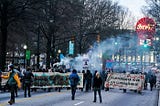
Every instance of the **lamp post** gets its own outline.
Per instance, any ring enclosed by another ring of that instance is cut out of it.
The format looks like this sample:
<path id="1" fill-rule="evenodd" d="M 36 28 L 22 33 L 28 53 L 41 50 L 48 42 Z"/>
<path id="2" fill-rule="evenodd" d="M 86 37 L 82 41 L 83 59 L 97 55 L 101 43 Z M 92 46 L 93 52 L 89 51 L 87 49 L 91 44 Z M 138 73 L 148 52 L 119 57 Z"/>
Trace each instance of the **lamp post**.
<path id="1" fill-rule="evenodd" d="M 26 53 L 27 45 L 25 45 L 23 46 L 24 52 L 24 69 L 25 67 L 26 62 L 25 64 L 26 59 L 25 61 L 26 55 Z"/>
<path id="2" fill-rule="evenodd" d="M 59 63 L 61 61 L 61 57 L 60 56 L 61 52 L 60 48 L 58 51 L 58 55 Z"/>

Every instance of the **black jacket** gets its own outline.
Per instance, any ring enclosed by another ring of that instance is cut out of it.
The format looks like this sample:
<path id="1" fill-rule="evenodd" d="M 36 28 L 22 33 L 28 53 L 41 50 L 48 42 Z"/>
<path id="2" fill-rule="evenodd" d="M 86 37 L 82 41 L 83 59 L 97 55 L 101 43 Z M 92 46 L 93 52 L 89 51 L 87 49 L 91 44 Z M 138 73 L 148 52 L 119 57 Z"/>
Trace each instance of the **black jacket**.
<path id="1" fill-rule="evenodd" d="M 24 79 L 24 83 L 31 83 L 32 81 L 33 76 L 34 77 L 33 73 L 29 71 L 26 71 L 24 74 L 23 81 Z"/>
<path id="2" fill-rule="evenodd" d="M 102 79 L 103 78 L 99 77 L 100 78 L 94 77 L 93 82 L 93 88 L 100 88 L 102 84 Z"/>

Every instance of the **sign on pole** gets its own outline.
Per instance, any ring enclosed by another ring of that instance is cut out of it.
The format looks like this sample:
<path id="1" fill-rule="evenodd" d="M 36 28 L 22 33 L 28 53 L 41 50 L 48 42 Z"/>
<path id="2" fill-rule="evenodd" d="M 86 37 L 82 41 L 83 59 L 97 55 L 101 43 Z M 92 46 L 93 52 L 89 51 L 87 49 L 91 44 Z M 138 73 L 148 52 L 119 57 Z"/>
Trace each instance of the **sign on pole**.
<path id="1" fill-rule="evenodd" d="M 29 60 L 30 58 L 30 50 L 26 50 L 26 59 Z"/>
<path id="2" fill-rule="evenodd" d="M 69 42 L 69 54 L 73 54 L 72 55 L 74 54 L 74 42 L 70 41 Z"/>

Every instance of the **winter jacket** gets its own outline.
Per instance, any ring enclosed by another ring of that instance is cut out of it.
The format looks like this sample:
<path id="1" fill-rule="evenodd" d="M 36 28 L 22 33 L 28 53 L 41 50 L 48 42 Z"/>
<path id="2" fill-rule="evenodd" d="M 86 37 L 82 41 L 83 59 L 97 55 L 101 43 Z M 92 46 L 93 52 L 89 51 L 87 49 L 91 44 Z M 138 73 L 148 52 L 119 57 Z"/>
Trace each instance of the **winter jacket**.
<path id="1" fill-rule="evenodd" d="M 71 73 L 69 77 L 70 83 L 70 85 L 73 86 L 77 86 L 78 83 L 80 79 L 77 73 L 72 73 L 72 75 Z"/>
<path id="2" fill-rule="evenodd" d="M 14 72 L 16 71 L 12 71 L 7 74 L 9 75 L 3 76 L 5 75 L 1 75 L 2 78 L 7 79 L 8 79 L 7 83 L 10 85 L 12 85 L 17 84 L 18 88 L 21 88 L 21 84 L 20 80 L 18 76 L 18 73 Z"/>
<path id="3" fill-rule="evenodd" d="M 94 77 L 93 82 L 93 88 L 100 88 L 102 84 L 102 80 L 101 77 L 97 78 L 98 77 Z"/>
<path id="4" fill-rule="evenodd" d="M 32 81 L 33 76 L 34 77 L 33 73 L 29 71 L 26 71 L 24 74 L 23 80 L 24 78 L 24 83 L 31 83 Z"/>

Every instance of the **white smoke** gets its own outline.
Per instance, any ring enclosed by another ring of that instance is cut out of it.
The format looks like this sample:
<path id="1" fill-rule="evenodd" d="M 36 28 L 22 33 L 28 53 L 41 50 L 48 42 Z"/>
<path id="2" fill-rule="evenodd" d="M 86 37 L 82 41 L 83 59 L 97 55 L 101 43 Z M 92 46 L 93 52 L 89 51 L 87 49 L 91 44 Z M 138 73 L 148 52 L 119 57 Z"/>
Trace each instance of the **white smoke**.
<path id="1" fill-rule="evenodd" d="M 126 47 L 129 48 L 133 46 L 135 47 L 139 47 L 136 45 L 138 45 L 137 43 L 137 39 L 136 34 L 134 37 L 133 35 L 131 36 L 128 34 L 124 35 L 122 35 L 119 37 L 107 39 L 106 40 L 99 43 L 95 43 L 91 49 L 90 48 L 89 52 L 81 55 L 79 55 L 73 59 L 69 58 L 66 58 L 62 60 L 63 64 L 69 64 L 72 66 L 69 68 L 74 68 L 78 70 L 79 71 L 85 70 L 88 69 L 92 71 L 92 72 L 96 70 L 99 71 L 103 70 L 102 69 L 103 61 L 102 62 L 102 57 L 105 53 L 109 58 L 113 59 L 112 58 L 111 56 L 117 52 L 119 52 L 119 50 Z M 85 65 L 85 62 L 87 62 L 87 65 Z"/>

